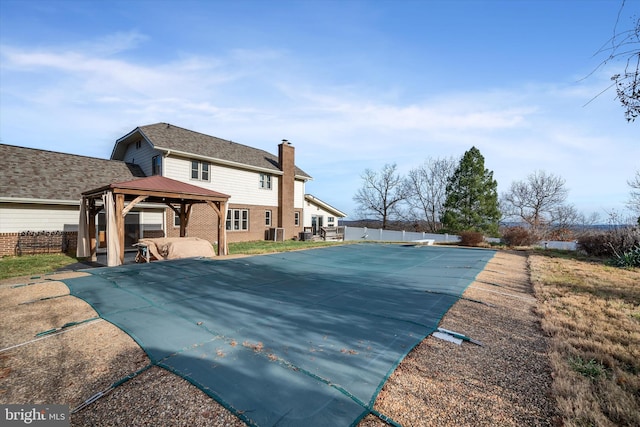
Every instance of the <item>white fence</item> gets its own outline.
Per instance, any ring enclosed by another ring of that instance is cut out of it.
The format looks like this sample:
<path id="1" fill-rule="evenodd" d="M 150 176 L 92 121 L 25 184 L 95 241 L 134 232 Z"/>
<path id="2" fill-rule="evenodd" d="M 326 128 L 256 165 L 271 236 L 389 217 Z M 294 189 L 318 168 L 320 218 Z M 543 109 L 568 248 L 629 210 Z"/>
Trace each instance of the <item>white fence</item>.
<path id="1" fill-rule="evenodd" d="M 540 241 L 536 246 L 548 249 L 569 250 L 573 251 L 577 250 L 577 241 Z"/>
<path id="2" fill-rule="evenodd" d="M 432 239 L 437 243 L 454 243 L 460 240 L 459 235 L 438 234 L 418 232 L 396 231 L 358 227 L 344 226 L 344 241 L 364 241 L 409 242 L 416 240 Z M 577 242 L 553 241 L 541 241 L 536 246 L 550 249 L 577 250 Z M 493 243 L 500 243 L 500 238 L 486 238 L 487 241 Z"/>
<path id="3" fill-rule="evenodd" d="M 436 243 L 441 242 L 455 242 L 459 241 L 459 236 L 455 235 L 400 231 L 393 231 L 389 230 L 344 226 L 344 241 L 363 241 L 367 240 L 372 241 L 403 242 L 409 242 L 414 240 L 433 239 Z"/>

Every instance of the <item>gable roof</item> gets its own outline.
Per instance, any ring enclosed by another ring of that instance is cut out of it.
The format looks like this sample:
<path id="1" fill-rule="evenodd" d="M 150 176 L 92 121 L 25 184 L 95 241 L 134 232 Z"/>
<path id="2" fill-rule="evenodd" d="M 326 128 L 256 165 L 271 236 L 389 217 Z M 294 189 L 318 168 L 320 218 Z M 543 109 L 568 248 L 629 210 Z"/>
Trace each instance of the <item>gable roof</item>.
<path id="1" fill-rule="evenodd" d="M 2 163 L 0 170 L 0 198 L 22 199 L 26 201 L 45 200 L 67 200 L 79 203 L 81 193 L 89 189 L 103 186 L 108 183 L 126 181 L 145 176 L 139 166 L 120 161 L 103 159 L 9 145 L 0 144 L 0 156 Z"/>
<path id="2" fill-rule="evenodd" d="M 181 196 L 191 196 L 209 198 L 227 199 L 231 196 L 222 193 L 197 186 L 158 175 L 147 177 L 124 182 L 116 182 L 96 189 L 88 190 L 82 193 L 85 195 L 89 194 L 100 193 L 105 190 L 109 189 L 130 190 L 151 195 L 158 193 L 174 193 Z"/>
<path id="3" fill-rule="evenodd" d="M 253 169 L 264 170 L 276 174 L 281 174 L 278 157 L 266 151 L 186 129 L 166 123 L 159 123 L 139 127 L 116 141 L 111 157 L 113 159 L 123 159 L 127 145 L 143 138 L 157 150 L 182 155 L 186 157 L 194 157 L 206 159 L 212 162 Z M 312 177 L 296 166 L 296 177 L 307 180 Z"/>
<path id="4" fill-rule="evenodd" d="M 343 218 L 347 216 L 347 214 L 341 211 L 325 202 L 314 196 L 310 194 L 305 194 L 304 197 L 307 202 L 313 204 L 322 208 L 328 212 L 333 213 L 337 217 Z"/>

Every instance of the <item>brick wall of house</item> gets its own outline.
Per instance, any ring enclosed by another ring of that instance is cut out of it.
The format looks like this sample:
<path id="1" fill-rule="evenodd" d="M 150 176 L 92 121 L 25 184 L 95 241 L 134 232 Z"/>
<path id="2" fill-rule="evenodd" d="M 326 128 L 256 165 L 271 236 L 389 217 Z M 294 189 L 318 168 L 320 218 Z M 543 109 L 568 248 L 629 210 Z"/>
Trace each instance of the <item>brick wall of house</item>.
<path id="1" fill-rule="evenodd" d="M 15 255 L 15 249 L 18 241 L 18 237 L 19 233 L 0 233 L 0 256 L 10 256 Z"/>
<path id="2" fill-rule="evenodd" d="M 34 236 L 25 235 L 21 237 L 21 233 L 0 233 L 0 257 L 5 256 L 25 255 L 49 253 L 67 253 L 74 256 L 76 252 L 78 234 L 74 231 L 67 232 L 52 233 L 52 236 L 45 235 L 39 239 Z M 146 230 L 143 237 L 152 238 L 157 238 L 164 237 L 164 230 Z"/>
<path id="3" fill-rule="evenodd" d="M 239 205 L 238 205 L 231 205 L 231 209 L 249 209 L 249 231 L 237 230 L 227 230 L 227 241 L 230 243 L 236 242 L 265 240 L 268 236 L 269 228 L 276 227 L 278 211 L 276 206 Z M 267 210 L 271 211 L 271 226 L 266 226 L 266 212 Z"/>
<path id="4" fill-rule="evenodd" d="M 143 233 L 143 237 L 146 238 L 161 238 L 165 237 L 165 233 L 164 230 L 144 230 Z"/>
<path id="5" fill-rule="evenodd" d="M 75 254 L 77 243 L 77 232 L 57 232 L 60 234 L 50 237 L 45 235 L 38 239 L 33 236 L 22 236 L 18 233 L 0 233 L 0 256 L 12 256 L 20 254 L 63 253 Z M 246 205 L 230 205 L 234 209 L 249 209 L 249 231 L 227 231 L 227 239 L 229 243 L 236 242 L 264 240 L 269 238 L 269 229 L 278 226 L 278 208 L 274 206 Z M 218 240 L 217 223 L 217 217 L 214 211 L 208 205 L 198 204 L 193 207 L 187 232 L 187 236 L 203 238 L 215 244 Z M 166 209 L 166 237 L 179 237 L 179 227 L 174 227 L 174 212 L 170 209 Z M 285 236 L 287 240 L 298 236 L 302 229 L 302 210 L 298 210 L 300 214 L 300 226 L 287 229 Z M 144 230 L 144 238 L 159 238 L 165 236 L 165 230 Z M 271 210 L 271 226 L 267 226 L 265 219 L 267 210 Z"/>
<path id="6" fill-rule="evenodd" d="M 249 205 L 231 205 L 230 209 L 249 209 L 249 231 L 241 231 L 227 230 L 227 241 L 230 243 L 236 242 L 269 240 L 269 229 L 278 227 L 279 209 L 275 206 Z M 295 237 L 298 237 L 299 233 L 303 230 L 302 223 L 297 227 L 290 226 L 285 233 L 285 239 L 289 240 Z M 266 225 L 266 210 L 271 211 L 271 225 Z M 299 210 L 300 214 L 300 221 L 302 221 L 302 210 Z"/>
<path id="7" fill-rule="evenodd" d="M 187 229 L 187 237 L 198 237 L 216 243 L 218 239 L 217 232 L 217 216 L 212 208 L 205 204 L 193 204 Z M 180 237 L 180 226 L 174 226 L 174 219 L 176 215 L 172 209 L 167 208 L 165 211 L 166 237 Z"/>
<path id="8" fill-rule="evenodd" d="M 237 231 L 231 230 L 227 231 L 227 243 L 250 241 L 256 241 L 268 239 L 269 235 L 269 229 L 278 227 L 278 208 L 274 206 L 234 204 L 229 207 L 231 209 L 249 209 L 249 231 Z M 217 225 L 217 217 L 214 211 L 207 205 L 194 205 L 187 229 L 187 236 L 203 238 L 213 243 L 218 242 Z M 167 237 L 179 237 L 179 227 L 174 227 L 174 220 L 175 214 L 171 209 L 167 209 L 165 213 L 166 217 L 167 231 Z M 287 240 L 298 236 L 302 229 L 302 211 L 300 208 L 300 225 L 287 230 L 285 236 Z M 271 210 L 271 226 L 266 225 L 266 211 Z"/>
<path id="9" fill-rule="evenodd" d="M 49 253 L 66 253 L 75 254 L 77 243 L 77 232 L 33 232 L 32 231 L 19 233 L 0 233 L 0 256 L 6 256 L 25 255 Z"/>

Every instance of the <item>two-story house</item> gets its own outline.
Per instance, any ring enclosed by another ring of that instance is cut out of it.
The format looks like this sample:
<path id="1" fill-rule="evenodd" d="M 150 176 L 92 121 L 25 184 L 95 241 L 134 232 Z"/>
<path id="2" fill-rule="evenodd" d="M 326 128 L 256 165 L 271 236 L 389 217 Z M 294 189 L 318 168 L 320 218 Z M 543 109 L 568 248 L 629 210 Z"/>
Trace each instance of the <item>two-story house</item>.
<path id="1" fill-rule="evenodd" d="M 312 178 L 295 164 L 295 147 L 284 140 L 278 146 L 278 155 L 258 149 L 164 123 L 160 123 L 137 128 L 116 141 L 110 160 L 101 159 L 0 144 L 0 150 L 5 166 L 0 173 L 0 254 L 14 254 L 20 234 L 29 231 L 64 231 L 69 235 L 76 231 L 81 193 L 111 183 L 158 175 L 229 195 L 226 225 L 228 242 L 260 240 L 273 238 L 286 239 L 297 237 L 305 228 L 319 234 L 322 226 L 334 226 L 345 214 L 305 192 L 305 183 Z M 165 206 L 142 203 L 135 207 L 126 217 L 127 248 L 139 237 L 177 237 L 180 231 L 179 215 Z M 214 243 L 218 241 L 215 213 L 204 205 L 195 205 L 189 221 L 188 236 L 204 238 Z M 99 246 L 104 247 L 104 216 L 101 212 L 97 219 Z"/>
<path id="2" fill-rule="evenodd" d="M 199 186 L 211 190 L 230 195 L 226 221 L 227 237 L 229 242 L 269 239 L 275 228 L 283 229 L 285 240 L 299 235 L 304 226 L 303 220 L 305 184 L 311 177 L 295 165 L 295 150 L 292 144 L 284 140 L 278 146 L 278 156 L 262 150 L 164 123 L 139 127 L 117 140 L 110 159 L 138 165 L 147 176 L 158 175 Z M 213 242 L 218 240 L 217 231 L 210 226 L 212 211 L 205 206 L 195 206 L 189 224 L 189 235 L 204 238 Z M 166 232 L 168 237 L 178 236 L 179 218 L 174 211 L 166 209 Z"/>

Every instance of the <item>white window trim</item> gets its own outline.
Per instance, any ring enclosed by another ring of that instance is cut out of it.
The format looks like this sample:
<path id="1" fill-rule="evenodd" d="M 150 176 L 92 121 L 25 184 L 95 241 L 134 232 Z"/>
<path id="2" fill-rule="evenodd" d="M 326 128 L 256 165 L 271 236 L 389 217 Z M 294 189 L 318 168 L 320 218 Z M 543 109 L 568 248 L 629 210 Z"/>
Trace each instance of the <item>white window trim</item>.
<path id="1" fill-rule="evenodd" d="M 273 186 L 272 183 L 272 175 L 264 173 L 261 173 L 260 176 L 259 183 L 259 187 L 260 189 L 271 190 Z"/>
<path id="2" fill-rule="evenodd" d="M 227 216 L 227 221 L 225 226 L 227 231 L 238 232 L 249 231 L 250 224 L 249 213 L 249 209 L 228 209 Z"/>
<path id="3" fill-rule="evenodd" d="M 190 170 L 189 175 L 191 180 L 195 181 L 210 182 L 211 178 L 211 167 L 210 163 L 202 161 L 194 160 L 190 160 Z M 205 172 L 203 165 L 206 165 L 207 167 L 206 173 L 207 175 L 206 179 L 203 177 Z M 193 175 L 194 171 L 196 171 L 197 176 L 195 179 Z M 197 171 L 194 167 L 194 163 L 197 164 Z"/>

